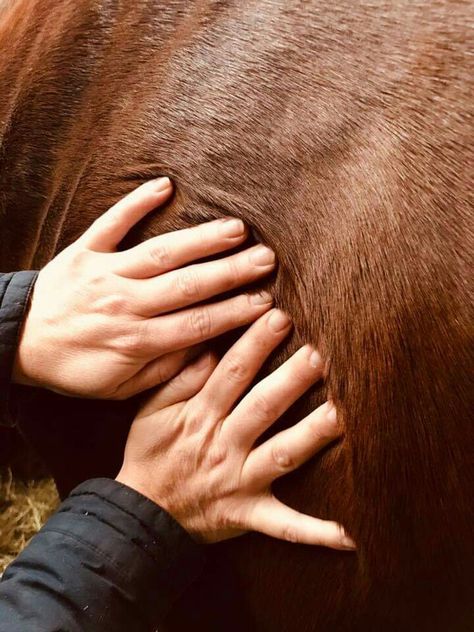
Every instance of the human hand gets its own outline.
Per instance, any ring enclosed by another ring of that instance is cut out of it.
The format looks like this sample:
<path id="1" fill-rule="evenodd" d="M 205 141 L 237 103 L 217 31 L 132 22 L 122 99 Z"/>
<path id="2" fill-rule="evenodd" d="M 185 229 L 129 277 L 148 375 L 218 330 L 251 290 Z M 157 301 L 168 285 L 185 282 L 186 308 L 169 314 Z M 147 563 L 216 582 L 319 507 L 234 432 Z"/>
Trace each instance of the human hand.
<path id="1" fill-rule="evenodd" d="M 322 377 L 323 363 L 319 354 L 309 346 L 303 347 L 278 369 L 259 383 L 235 406 L 271 352 L 287 336 L 291 322 L 281 311 L 273 310 L 257 321 L 236 343 L 218 364 L 213 356 L 207 353 L 158 390 L 141 409 L 131 427 L 122 468 L 116 479 L 148 497 L 164 509 L 198 540 L 213 542 L 233 537 L 249 530 L 256 530 L 274 537 L 301 543 L 323 545 L 338 549 L 353 549 L 354 545 L 338 524 L 302 514 L 284 505 L 272 495 L 271 484 L 277 478 L 295 469 L 341 433 L 333 406 L 327 402 L 291 428 L 283 431 L 255 448 L 255 442 L 308 388 Z"/>
<path id="2" fill-rule="evenodd" d="M 65 394 L 107 399 L 124 399 L 167 380 L 180 371 L 196 352 L 195 346 L 226 331 L 252 322 L 272 307 L 269 294 L 243 294 L 207 305 L 190 306 L 229 290 L 263 277 L 273 270 L 275 261 L 272 251 L 260 244 L 216 261 L 187 265 L 194 261 L 225 251 L 243 243 L 248 235 L 244 223 L 236 219 L 214 221 L 195 227 L 155 237 L 123 252 L 116 252 L 116 247 L 134 225 L 148 213 L 167 200 L 173 189 L 168 177 L 146 183 L 121 200 L 98 219 L 80 238 L 51 261 L 39 274 L 23 329 L 13 372 L 15 382 L 48 388 Z"/>

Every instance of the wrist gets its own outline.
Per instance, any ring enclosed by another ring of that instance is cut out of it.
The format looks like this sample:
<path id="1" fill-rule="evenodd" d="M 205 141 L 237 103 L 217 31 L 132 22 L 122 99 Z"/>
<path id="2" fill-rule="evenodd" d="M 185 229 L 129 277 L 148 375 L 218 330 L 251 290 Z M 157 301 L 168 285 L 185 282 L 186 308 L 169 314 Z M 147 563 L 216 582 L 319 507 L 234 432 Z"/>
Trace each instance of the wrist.
<path id="1" fill-rule="evenodd" d="M 189 536 L 197 542 L 203 543 L 203 539 L 199 533 L 190 526 L 190 522 L 183 517 L 182 512 L 176 511 L 170 505 L 163 497 L 158 497 L 153 487 L 146 483 L 142 478 L 132 474 L 122 467 L 115 479 L 115 481 L 129 488 L 145 497 L 166 513 L 187 532 Z"/>
<path id="2" fill-rule="evenodd" d="M 154 503 L 154 504 L 167 511 L 167 509 L 159 502 L 149 488 L 149 487 L 142 483 L 142 481 L 137 477 L 132 475 L 122 467 L 122 468 L 119 472 L 115 478 L 115 481 L 135 491 Z"/>

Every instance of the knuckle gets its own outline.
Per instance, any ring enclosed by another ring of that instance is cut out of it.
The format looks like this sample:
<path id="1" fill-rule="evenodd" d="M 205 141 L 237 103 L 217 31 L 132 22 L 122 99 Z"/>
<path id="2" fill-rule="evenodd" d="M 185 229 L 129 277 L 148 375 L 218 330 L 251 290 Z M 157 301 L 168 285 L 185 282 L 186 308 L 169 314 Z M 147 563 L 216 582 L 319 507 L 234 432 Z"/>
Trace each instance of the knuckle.
<path id="1" fill-rule="evenodd" d="M 115 316 L 122 313 L 127 310 L 127 302 L 124 296 L 119 294 L 110 294 L 101 296 L 96 300 L 95 306 L 97 311 L 102 314 Z"/>
<path id="2" fill-rule="evenodd" d="M 160 269 L 166 268 L 170 267 L 171 263 L 171 255 L 168 247 L 162 243 L 151 245 L 148 252 L 152 263 Z"/>
<path id="3" fill-rule="evenodd" d="M 218 444 L 212 447 L 209 451 L 207 456 L 210 467 L 216 467 L 222 464 L 227 459 L 228 453 L 226 446 L 222 443 L 218 443 Z"/>
<path id="4" fill-rule="evenodd" d="M 294 543 L 298 543 L 300 539 L 298 534 L 296 530 L 293 526 L 289 525 L 283 527 L 282 532 L 282 539 L 286 540 L 286 541 Z"/>
<path id="5" fill-rule="evenodd" d="M 253 398 L 253 407 L 255 414 L 260 418 L 268 419 L 278 417 L 278 413 L 277 408 L 273 402 L 269 399 L 267 395 L 261 392 L 254 389 Z"/>
<path id="6" fill-rule="evenodd" d="M 211 315 L 207 307 L 203 307 L 198 309 L 192 310 L 189 317 L 189 324 L 192 332 L 194 332 L 197 337 L 202 340 L 209 338 L 212 332 L 212 324 Z"/>
<path id="7" fill-rule="evenodd" d="M 70 258 L 70 262 L 74 270 L 78 269 L 82 269 L 86 265 L 88 265 L 91 257 L 91 252 L 87 250 L 80 248 L 75 248 L 70 250 L 69 254 Z"/>
<path id="8" fill-rule="evenodd" d="M 249 376 L 249 370 L 242 358 L 233 357 L 229 357 L 226 361 L 225 368 L 225 373 L 228 380 L 237 383 L 241 383 L 247 380 Z"/>
<path id="9" fill-rule="evenodd" d="M 280 445 L 273 445 L 271 452 L 271 457 L 273 462 L 277 467 L 280 471 L 284 472 L 289 470 L 293 468 L 294 462 L 292 458 L 287 449 Z"/>
<path id="10" fill-rule="evenodd" d="M 187 298 L 193 300 L 199 298 L 200 294 L 200 284 L 198 276 L 192 269 L 190 269 L 181 272 L 178 276 L 177 279 L 178 288 L 181 294 Z"/>
<path id="11" fill-rule="evenodd" d="M 194 434 L 199 435 L 201 434 L 206 421 L 206 416 L 198 411 L 190 410 L 186 417 L 186 428 L 188 433 L 192 435 Z"/>
<path id="12" fill-rule="evenodd" d="M 79 283 L 84 289 L 87 289 L 88 294 L 99 289 L 103 294 L 103 285 L 105 278 L 103 266 L 97 265 L 97 255 L 87 250 L 76 248 L 69 253 L 67 263 L 68 273 L 75 283 Z"/>
<path id="13" fill-rule="evenodd" d="M 135 324 L 133 331 L 129 331 L 121 335 L 118 339 L 116 344 L 117 350 L 125 355 L 138 356 L 143 356 L 147 349 L 146 341 L 147 341 L 146 329 L 142 326 L 138 326 Z"/>
<path id="14" fill-rule="evenodd" d="M 238 258 L 234 257 L 230 257 L 227 262 L 227 273 L 230 280 L 237 285 L 239 285 L 244 281 L 244 277 L 242 268 L 241 263 Z"/>
<path id="15" fill-rule="evenodd" d="M 208 439 L 208 435 L 211 424 L 209 423 L 212 419 L 211 413 L 205 403 L 196 398 L 192 404 L 186 407 L 185 418 L 185 424 L 190 436 L 195 434 L 199 436 L 199 445 L 203 445 Z M 176 380 L 172 380 L 169 384 L 175 383 L 178 390 L 181 390 L 180 384 L 182 385 L 188 382 L 184 371 L 178 376 Z M 207 453 L 207 450 L 203 449 L 203 453 Z"/>

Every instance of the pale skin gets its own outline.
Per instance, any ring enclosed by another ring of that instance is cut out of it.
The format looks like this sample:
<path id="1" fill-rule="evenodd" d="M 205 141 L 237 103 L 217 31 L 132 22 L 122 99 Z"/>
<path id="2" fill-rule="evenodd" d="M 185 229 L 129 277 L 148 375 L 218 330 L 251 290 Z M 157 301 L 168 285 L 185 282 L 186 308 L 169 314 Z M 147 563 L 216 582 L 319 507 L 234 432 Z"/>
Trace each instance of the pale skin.
<path id="1" fill-rule="evenodd" d="M 337 523 L 318 519 L 298 512 L 283 504 L 272 494 L 271 485 L 274 480 L 295 469 L 340 435 L 335 408 L 327 402 L 298 423 L 256 447 L 255 442 L 307 389 L 322 377 L 324 364 L 319 354 L 308 345 L 298 351 L 278 369 L 258 384 L 236 405 L 270 353 L 288 335 L 291 325 L 287 316 L 279 310 L 272 310 L 254 323 L 219 362 L 212 354 L 206 353 L 151 396 L 139 412 L 132 425 L 125 452 L 124 462 L 117 480 L 134 488 L 165 509 L 198 540 L 214 542 L 230 538 L 251 530 L 289 541 L 313 545 L 322 545 L 341 550 L 354 550 L 354 544 Z"/>
<path id="2" fill-rule="evenodd" d="M 271 494 L 272 481 L 296 468 L 341 434 L 334 407 L 327 403 L 294 426 L 255 448 L 256 439 L 323 374 L 323 361 L 316 351 L 306 345 L 238 402 L 271 352 L 288 334 L 292 326 L 286 314 L 272 308 L 272 297 L 265 293 L 243 293 L 229 299 L 218 300 L 221 293 L 264 278 L 275 268 L 275 255 L 265 246 L 254 246 L 205 264 L 194 262 L 243 245 L 248 233 L 242 221 L 230 218 L 155 237 L 121 253 L 116 248 L 137 221 L 166 201 L 173 191 L 168 177 L 143 184 L 102 215 L 80 238 L 49 263 L 38 276 L 15 360 L 13 379 L 19 383 L 44 387 L 67 395 L 106 399 L 124 399 L 158 385 L 132 424 L 118 481 L 140 492 L 169 512 L 193 537 L 204 542 L 216 542 L 252 530 L 287 540 L 351 551 L 355 546 L 339 524 L 304 515 L 282 504 Z M 202 344 L 223 332 L 254 323 L 219 362 L 210 352 L 202 353 Z M 212 298 L 212 303 L 195 305 Z"/>
<path id="3" fill-rule="evenodd" d="M 272 297 L 265 293 L 241 294 L 235 297 L 192 308 L 194 304 L 268 275 L 275 267 L 275 255 L 265 246 L 255 246 L 215 261 L 197 264 L 193 261 L 234 248 L 245 241 L 248 232 L 242 221 L 235 219 L 213 221 L 196 227 L 159 236 L 123 252 L 115 251 L 118 245 L 132 227 L 147 214 L 168 199 L 172 192 L 171 180 L 165 178 L 145 183 L 106 212 L 80 238 L 51 261 L 39 274 L 24 327 L 12 377 L 19 383 L 45 387 L 67 395 L 107 399 L 124 399 L 171 379 L 199 350 L 196 346 L 220 334 L 253 321 L 272 307 Z"/>

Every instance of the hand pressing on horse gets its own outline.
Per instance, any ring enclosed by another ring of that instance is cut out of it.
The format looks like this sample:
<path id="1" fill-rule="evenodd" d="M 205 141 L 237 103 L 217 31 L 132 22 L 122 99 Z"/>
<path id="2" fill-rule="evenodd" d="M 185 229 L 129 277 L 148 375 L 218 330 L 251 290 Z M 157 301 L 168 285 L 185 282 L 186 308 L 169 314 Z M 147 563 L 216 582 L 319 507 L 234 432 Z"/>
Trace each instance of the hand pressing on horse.
<path id="1" fill-rule="evenodd" d="M 196 305 L 203 301 L 269 274 L 275 266 L 274 254 L 266 247 L 258 245 L 220 259 L 203 263 L 192 263 L 241 245 L 248 236 L 244 223 L 237 219 L 217 220 L 195 227 L 155 237 L 128 250 L 117 252 L 116 248 L 132 227 L 148 213 L 167 200 L 173 190 L 169 178 L 161 178 L 144 184 L 119 202 L 103 215 L 74 243 L 62 252 L 39 273 L 22 333 L 12 378 L 19 383 L 45 387 L 65 394 L 106 399 L 123 399 L 168 380 L 179 372 L 198 350 L 197 345 L 224 332 L 252 322 L 271 308 L 271 297 L 267 294 L 243 294 L 210 304 Z"/>
<path id="2" fill-rule="evenodd" d="M 273 310 L 256 321 L 219 362 L 208 352 L 156 391 L 140 410 L 132 425 L 126 446 L 124 462 L 117 480 L 143 494 L 167 511 L 196 539 L 206 542 L 215 542 L 253 530 L 294 542 L 322 545 L 350 551 L 355 546 L 338 524 L 299 513 L 277 500 L 271 492 L 271 484 L 277 478 L 295 469 L 342 433 L 333 406 L 327 402 L 295 425 L 256 446 L 257 439 L 312 385 L 322 377 L 323 360 L 310 346 L 303 347 L 278 369 L 255 386 L 239 401 L 271 352 L 286 336 L 290 329 L 290 320 L 280 310 Z"/>

